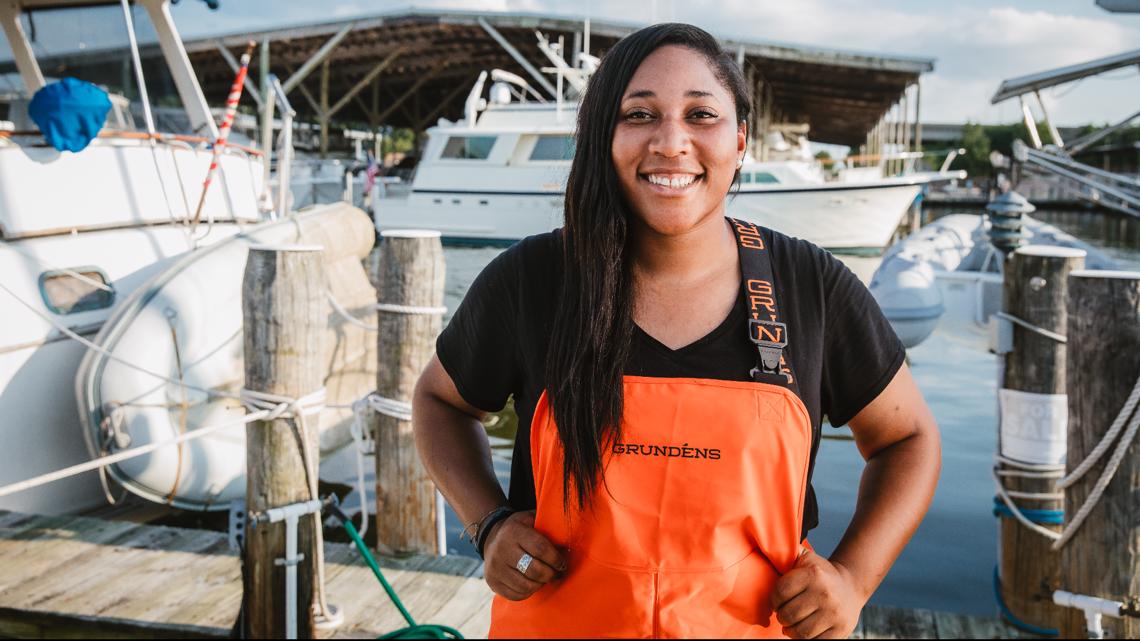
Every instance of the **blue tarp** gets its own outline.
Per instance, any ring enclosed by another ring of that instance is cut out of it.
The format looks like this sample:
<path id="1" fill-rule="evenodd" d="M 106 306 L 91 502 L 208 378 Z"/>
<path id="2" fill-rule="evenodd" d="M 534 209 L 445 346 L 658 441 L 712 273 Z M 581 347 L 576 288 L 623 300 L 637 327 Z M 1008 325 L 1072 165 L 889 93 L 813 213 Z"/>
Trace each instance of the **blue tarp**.
<path id="1" fill-rule="evenodd" d="M 75 78 L 67 77 L 45 86 L 35 93 L 28 106 L 29 117 L 36 123 L 45 139 L 58 151 L 82 152 L 98 134 L 112 105 L 107 93 L 95 85 Z"/>

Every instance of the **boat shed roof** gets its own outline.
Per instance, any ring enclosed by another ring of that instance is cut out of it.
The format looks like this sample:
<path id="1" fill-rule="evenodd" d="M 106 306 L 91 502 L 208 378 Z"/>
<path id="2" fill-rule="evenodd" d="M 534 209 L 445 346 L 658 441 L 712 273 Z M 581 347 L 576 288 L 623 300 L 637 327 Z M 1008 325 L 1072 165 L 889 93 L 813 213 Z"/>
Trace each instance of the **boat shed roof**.
<path id="1" fill-rule="evenodd" d="M 552 43 L 564 36 L 568 56 L 584 26 L 581 18 L 522 13 L 496 13 L 416 8 L 323 23 L 187 40 L 186 47 L 210 104 L 222 104 L 235 72 L 220 50 L 223 46 L 231 59 L 240 55 L 249 40 L 270 41 L 270 70 L 285 82 L 294 108 L 304 117 L 317 118 L 323 109 L 333 121 L 390 125 L 424 129 L 441 117 L 462 118 L 464 101 L 479 72 L 497 67 L 518 74 L 534 86 L 536 81 L 499 40 L 504 40 L 535 68 L 549 67 L 549 62 L 539 49 L 535 32 L 540 30 Z M 775 122 L 807 122 L 812 140 L 855 146 L 865 142 L 865 135 L 920 76 L 933 69 L 933 59 L 859 53 L 753 40 L 720 39 L 725 48 L 743 59 L 747 77 L 770 89 L 770 112 Z M 591 20 L 590 27 L 590 53 L 601 56 L 619 39 L 645 25 Z M 322 70 L 313 61 L 323 47 L 328 53 L 328 92 L 322 92 Z M 259 56 L 255 54 L 250 75 L 257 78 Z"/>

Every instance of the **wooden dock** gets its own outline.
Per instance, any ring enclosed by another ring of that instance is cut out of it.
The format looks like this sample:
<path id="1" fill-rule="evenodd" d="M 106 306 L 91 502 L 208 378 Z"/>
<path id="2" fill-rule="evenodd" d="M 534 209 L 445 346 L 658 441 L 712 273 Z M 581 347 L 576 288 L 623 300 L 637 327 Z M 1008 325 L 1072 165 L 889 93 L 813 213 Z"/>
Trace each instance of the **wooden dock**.
<path id="1" fill-rule="evenodd" d="M 0 511 L 0 637 L 29 638 L 229 638 L 242 600 L 239 562 L 223 533 L 75 516 L 50 517 Z M 418 622 L 449 625 L 469 638 L 485 636 L 489 625 L 491 592 L 481 578 L 482 564 L 464 556 L 420 557 L 380 560 L 386 576 Z M 338 638 L 373 638 L 406 625 L 351 545 L 330 542 L 326 546 L 326 576 L 329 603 L 340 606 L 347 616 L 343 625 L 323 636 Z M 930 611 L 868 606 L 852 638 L 1018 638 L 1027 636 L 997 620 Z"/>

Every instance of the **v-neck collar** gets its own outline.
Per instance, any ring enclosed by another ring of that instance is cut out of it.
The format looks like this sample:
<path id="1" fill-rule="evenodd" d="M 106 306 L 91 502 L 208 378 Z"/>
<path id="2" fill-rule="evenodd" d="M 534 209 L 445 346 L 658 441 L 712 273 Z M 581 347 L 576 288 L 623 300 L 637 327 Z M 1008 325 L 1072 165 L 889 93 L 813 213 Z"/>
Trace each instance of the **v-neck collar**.
<path id="1" fill-rule="evenodd" d="M 735 331 L 745 332 L 747 327 L 741 322 L 745 315 L 743 292 L 741 288 L 738 292 L 733 306 L 729 311 L 726 317 L 711 331 L 690 343 L 675 349 L 669 347 L 648 333 L 635 322 L 633 332 L 647 344 L 657 350 L 673 356 L 680 356 L 695 350 L 723 336 L 726 332 Z"/>

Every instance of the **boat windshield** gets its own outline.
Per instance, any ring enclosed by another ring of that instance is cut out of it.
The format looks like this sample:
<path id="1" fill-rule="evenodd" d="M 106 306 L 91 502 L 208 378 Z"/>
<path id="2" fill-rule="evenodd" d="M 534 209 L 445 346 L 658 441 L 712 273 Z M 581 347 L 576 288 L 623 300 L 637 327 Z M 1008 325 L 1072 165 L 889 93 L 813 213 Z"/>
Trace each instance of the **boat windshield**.
<path id="1" fill-rule="evenodd" d="M 120 4 L 111 5 L 40 9 L 26 12 L 20 16 L 21 24 L 46 82 L 50 83 L 70 76 L 97 85 L 110 94 L 113 107 L 105 125 L 109 129 L 130 131 L 144 129 L 145 123 L 124 14 Z M 168 68 L 157 45 L 157 36 L 144 8 L 134 5 L 131 11 L 144 69 L 145 79 L 157 131 L 172 133 L 191 133 L 188 119 Z M 16 66 L 12 46 L 0 29 L 0 121 L 7 121 L 0 127 L 17 130 L 34 130 L 35 126 L 26 115 L 26 105 L 30 98 Z"/>

